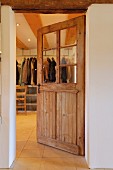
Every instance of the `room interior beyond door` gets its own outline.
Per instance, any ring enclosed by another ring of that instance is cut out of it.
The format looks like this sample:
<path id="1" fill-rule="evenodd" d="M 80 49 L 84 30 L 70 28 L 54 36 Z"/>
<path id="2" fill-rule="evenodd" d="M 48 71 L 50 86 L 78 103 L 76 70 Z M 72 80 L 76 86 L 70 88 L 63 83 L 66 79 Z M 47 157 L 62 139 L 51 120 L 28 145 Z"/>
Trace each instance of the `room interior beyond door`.
<path id="1" fill-rule="evenodd" d="M 85 137 L 84 133 L 85 129 L 84 122 L 84 102 L 85 90 L 84 86 L 85 78 L 84 64 L 85 56 L 85 40 L 85 16 L 81 16 L 76 18 L 44 27 L 38 30 L 38 76 L 37 80 L 38 82 L 37 105 L 38 110 L 37 113 L 37 138 L 38 142 L 72 153 L 78 155 L 85 155 L 84 149 L 85 151 L 84 145 Z"/>

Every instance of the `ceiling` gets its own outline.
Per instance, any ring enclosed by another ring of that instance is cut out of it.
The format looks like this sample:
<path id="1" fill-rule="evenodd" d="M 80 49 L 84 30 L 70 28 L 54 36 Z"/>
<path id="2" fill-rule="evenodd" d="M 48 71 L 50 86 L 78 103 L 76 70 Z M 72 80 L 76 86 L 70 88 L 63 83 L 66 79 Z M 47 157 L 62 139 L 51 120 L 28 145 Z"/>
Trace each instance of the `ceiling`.
<path id="1" fill-rule="evenodd" d="M 37 30 L 42 27 L 48 25 L 59 22 L 64 21 L 68 19 L 76 17 L 80 15 L 82 14 L 80 13 L 85 13 L 90 5 L 95 4 L 101 4 L 106 3 L 113 4 L 113 0 L 1 0 L 1 4 L 4 5 L 9 5 L 14 10 L 16 18 L 16 23 L 19 23 L 20 25 L 21 26 L 17 27 L 17 47 L 23 49 L 32 49 L 37 47 Z M 46 47 L 48 43 L 48 39 L 46 37 L 45 39 Z M 72 33 L 70 32 L 68 36 L 70 36 L 71 38 Z M 29 37 L 31 41 L 30 42 L 28 41 Z"/>
<path id="2" fill-rule="evenodd" d="M 42 27 L 45 26 L 60 22 L 73 18 L 83 15 L 85 14 L 81 13 L 83 14 L 78 13 L 80 14 L 46 14 L 28 13 L 15 13 L 16 20 L 16 24 L 19 24 L 19 26 L 16 26 L 16 43 L 18 48 L 25 49 L 33 49 L 37 48 L 37 30 Z M 49 46 L 47 45 L 51 42 L 48 40 L 52 39 L 49 37 L 45 37 L 45 41 L 46 45 L 44 46 Z M 70 30 L 69 34 L 68 32 L 68 37 L 70 33 L 70 36 L 72 39 L 72 30 Z"/>

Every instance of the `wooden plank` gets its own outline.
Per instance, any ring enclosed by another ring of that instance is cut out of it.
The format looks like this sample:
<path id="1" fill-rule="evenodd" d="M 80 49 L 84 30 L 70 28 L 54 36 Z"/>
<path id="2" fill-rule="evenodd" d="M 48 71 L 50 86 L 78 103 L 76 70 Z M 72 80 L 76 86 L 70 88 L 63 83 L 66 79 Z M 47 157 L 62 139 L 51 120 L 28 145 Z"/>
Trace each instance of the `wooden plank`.
<path id="1" fill-rule="evenodd" d="M 44 131 L 43 132 L 45 137 L 47 137 L 47 134 L 46 131 L 47 133 L 46 128 L 47 124 L 46 119 L 46 115 L 47 109 L 46 111 L 47 107 L 47 103 L 46 96 L 46 92 L 43 92 L 43 102 L 44 100 L 43 105 L 43 110 L 44 108 L 43 115 L 43 129 Z"/>
<path id="2" fill-rule="evenodd" d="M 63 21 L 63 23 L 61 22 L 60 21 L 58 25 L 57 23 L 47 26 L 46 26 L 42 28 L 41 27 L 42 34 L 53 32 L 63 29 L 69 28 L 70 27 L 77 26 L 78 23 L 76 18 L 73 18 L 70 20 Z M 77 17 L 83 19 L 84 19 L 84 16 L 80 16 L 82 17 Z"/>
<path id="3" fill-rule="evenodd" d="M 59 140 L 60 140 L 60 132 L 59 134 L 60 130 L 60 102 L 61 104 L 60 99 L 60 94 L 57 93 L 57 108 L 56 109 L 57 113 L 56 126 L 57 129 L 56 134 L 56 139 Z"/>
<path id="4" fill-rule="evenodd" d="M 41 19 L 39 14 L 29 13 L 25 13 L 23 14 L 30 27 L 34 34 L 37 39 L 37 30 L 43 26 L 42 23 Z M 48 44 L 46 36 L 44 36 L 44 47 L 49 48 L 49 44 Z"/>
<path id="5" fill-rule="evenodd" d="M 83 155 L 84 155 L 85 151 L 84 150 L 85 142 L 84 138 L 85 140 L 85 114 L 84 116 L 85 110 L 85 73 L 84 75 L 85 71 L 85 37 L 84 39 L 85 35 L 85 22 L 84 24 L 85 20 L 83 16 L 82 18 L 80 18 L 78 25 L 78 41 L 79 39 L 77 49 L 79 56 L 77 59 L 78 66 L 77 69 L 78 67 L 77 71 L 78 73 L 77 82 L 78 80 L 77 85 L 77 89 L 80 90 L 80 93 L 77 94 L 77 101 L 78 99 L 77 104 L 77 143 L 80 147 L 80 154 Z"/>
<path id="6" fill-rule="evenodd" d="M 56 56 L 56 64 L 57 62 L 56 69 L 56 83 L 59 83 L 60 81 L 60 66 L 59 68 L 60 62 L 60 49 L 59 51 L 60 45 L 60 31 L 57 31 L 56 34 L 56 38 L 57 42 L 56 43 L 57 47 Z"/>
<path id="7" fill-rule="evenodd" d="M 53 120 L 52 125 L 52 138 L 55 139 L 56 139 L 56 99 L 57 95 L 56 97 L 56 92 L 53 92 L 53 102 L 52 107 L 53 105 L 52 112 L 52 122 Z"/>
<path id="8" fill-rule="evenodd" d="M 60 92 L 61 93 L 57 93 L 57 133 L 56 137 L 57 135 L 57 140 L 61 141 L 62 140 L 61 136 L 62 138 L 62 93 Z"/>
<path id="9" fill-rule="evenodd" d="M 46 103 L 47 101 L 46 110 L 46 132 L 47 130 L 46 134 L 48 135 L 46 135 L 49 139 L 50 135 L 50 104 L 51 106 L 50 99 L 50 92 L 46 92 L 46 101 L 47 99 Z"/>
<path id="10" fill-rule="evenodd" d="M 72 130 L 73 128 L 72 134 L 73 132 L 72 137 L 73 135 L 72 142 L 73 144 L 77 144 L 77 106 L 78 102 L 77 104 L 77 99 L 75 94 L 71 94 L 71 97 L 73 100 L 74 101 L 72 105 Z"/>
<path id="11" fill-rule="evenodd" d="M 47 13 L 67 13 L 72 12 L 74 13 L 79 12 L 83 11 L 82 12 L 86 11 L 88 7 L 92 4 L 104 4 L 106 3 L 113 4 L 113 0 L 91 0 L 85 0 L 87 1 L 81 0 L 76 0 L 78 1 L 73 0 L 69 1 L 71 0 L 54 0 L 54 4 L 51 0 L 19 0 L 2 0 L 1 4 L 4 5 L 8 5 L 12 7 L 12 9 L 16 11 L 17 12 L 24 12 L 24 11 L 28 12 L 32 12 Z"/>
<path id="12" fill-rule="evenodd" d="M 62 92 L 71 93 L 69 92 L 74 93 L 76 93 L 74 94 L 78 93 L 78 90 L 59 90 L 55 89 L 57 90 L 47 89 L 45 90 L 40 90 L 40 91 L 53 92 L 57 92 L 58 93 Z"/>
<path id="13" fill-rule="evenodd" d="M 35 8 L 30 9 L 20 8 L 22 9 L 12 8 L 13 9 L 15 13 L 34 13 L 41 14 L 39 13 L 46 14 L 58 14 L 56 13 L 63 14 L 70 14 L 75 13 L 73 14 L 78 13 L 84 13 L 88 10 L 86 9 L 54 9 L 56 10 L 52 9 L 33 9 Z"/>
<path id="14" fill-rule="evenodd" d="M 70 135 L 68 132 L 69 132 L 69 128 L 72 128 L 70 127 L 69 126 L 68 122 L 69 120 L 69 106 L 70 108 L 69 102 L 69 98 L 68 98 L 70 93 L 66 93 L 65 91 L 65 142 L 69 143 L 69 139 Z M 72 101 L 71 100 L 71 102 L 72 102 Z"/>
<path id="15" fill-rule="evenodd" d="M 49 143 L 50 146 L 63 150 L 68 152 L 71 153 L 78 155 L 79 155 L 79 151 L 80 149 L 78 145 L 75 145 L 63 142 L 55 140 L 55 139 L 46 138 L 44 137 L 40 137 L 39 142 L 47 145 Z"/>
<path id="16" fill-rule="evenodd" d="M 44 83 L 43 86 L 40 86 L 40 90 L 45 90 L 49 89 L 56 90 L 54 89 L 63 90 L 77 90 L 77 87 L 76 89 L 77 84 L 75 83 L 63 83 L 65 84 L 61 83 L 60 84 L 54 83 Z"/>
<path id="17" fill-rule="evenodd" d="M 62 129 L 61 127 L 62 131 L 62 134 L 61 132 L 62 138 L 62 142 L 65 142 L 65 130 L 66 126 L 65 122 L 66 118 L 66 100 L 65 99 L 66 97 L 64 92 L 62 92 Z"/>
<path id="18" fill-rule="evenodd" d="M 39 114 L 38 118 L 40 122 L 40 124 L 41 134 L 39 135 L 43 136 L 44 134 L 44 127 L 43 129 L 44 125 L 44 97 L 43 99 L 44 94 L 42 93 L 38 93 L 39 95 L 37 96 L 39 96 L 37 100 L 41 100 L 39 108 L 40 108 L 40 116 Z"/>
<path id="19" fill-rule="evenodd" d="M 42 77 L 43 73 L 42 64 L 43 63 L 42 50 L 42 34 L 39 30 L 38 32 L 37 39 L 37 46 L 38 44 L 37 49 L 37 85 L 38 83 L 42 84 L 43 80 L 43 75 Z"/>
<path id="20" fill-rule="evenodd" d="M 20 38 L 16 37 L 16 45 L 18 48 L 28 50 L 29 48 L 20 40 L 18 39 Z"/>
<path id="21" fill-rule="evenodd" d="M 49 131 L 50 135 L 49 137 L 52 138 L 52 127 L 53 129 L 52 125 L 53 121 L 52 120 L 53 114 L 52 110 L 53 106 L 53 96 L 52 92 L 48 92 L 50 93 L 50 108 L 49 113 L 50 117 L 49 115 L 50 128 L 50 133 Z"/>
<path id="22" fill-rule="evenodd" d="M 72 144 L 73 136 L 73 114 L 72 109 L 73 103 L 75 103 L 74 97 L 73 99 L 72 96 L 74 94 L 70 93 L 68 95 L 68 131 L 69 137 L 68 141 L 71 145 Z M 74 124 L 76 123 L 75 121 Z M 75 132 L 75 129 L 74 130 Z"/>
<path id="23" fill-rule="evenodd" d="M 43 128 L 42 130 L 43 124 L 43 120 L 42 115 L 43 113 L 42 108 L 43 102 L 42 93 L 37 93 L 37 131 L 36 129 L 37 133 L 37 141 L 39 138 L 43 133 Z"/>
<path id="24" fill-rule="evenodd" d="M 72 19 L 73 18 L 74 18 L 85 15 L 85 13 L 77 13 L 79 14 L 75 13 L 73 14 L 68 14 L 68 20 Z"/>

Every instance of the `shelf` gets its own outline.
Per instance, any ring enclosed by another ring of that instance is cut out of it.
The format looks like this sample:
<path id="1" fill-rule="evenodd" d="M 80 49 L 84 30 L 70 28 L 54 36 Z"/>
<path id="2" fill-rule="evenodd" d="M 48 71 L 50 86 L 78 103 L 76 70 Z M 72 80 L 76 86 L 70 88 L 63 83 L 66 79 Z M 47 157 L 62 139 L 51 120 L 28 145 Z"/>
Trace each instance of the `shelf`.
<path id="1" fill-rule="evenodd" d="M 26 96 L 30 97 L 31 96 L 37 96 L 37 94 L 26 94 Z"/>
<path id="2" fill-rule="evenodd" d="M 26 86 L 16 86 L 16 108 L 17 114 L 19 110 L 24 110 L 22 111 L 26 112 Z"/>
<path id="3" fill-rule="evenodd" d="M 24 107 L 25 105 L 26 109 L 26 112 L 37 112 L 37 86 L 33 85 L 34 86 L 30 85 L 25 86 L 26 88 L 26 95 L 24 92 L 24 94 L 26 97 L 26 104 L 24 105 L 23 101 L 23 99 L 21 97 L 23 93 L 22 88 L 21 86 L 17 86 L 17 89 L 20 88 L 18 92 L 17 93 L 17 99 L 16 101 L 18 102 L 17 111 L 22 112 L 24 112 Z"/>
<path id="4" fill-rule="evenodd" d="M 37 105 L 37 103 L 26 103 L 26 105 Z"/>

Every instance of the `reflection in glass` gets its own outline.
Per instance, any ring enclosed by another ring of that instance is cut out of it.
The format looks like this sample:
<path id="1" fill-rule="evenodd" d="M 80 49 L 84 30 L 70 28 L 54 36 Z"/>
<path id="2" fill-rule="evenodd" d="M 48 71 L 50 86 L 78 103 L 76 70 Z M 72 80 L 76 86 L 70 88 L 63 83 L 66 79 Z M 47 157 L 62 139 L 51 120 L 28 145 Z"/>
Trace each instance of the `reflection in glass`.
<path id="1" fill-rule="evenodd" d="M 76 66 L 61 66 L 60 69 L 60 83 L 76 83 Z"/>
<path id="2" fill-rule="evenodd" d="M 43 82 L 48 83 L 46 82 L 52 83 L 50 82 L 55 82 L 56 80 L 56 57 L 55 53 L 56 55 L 56 50 L 49 50 L 47 51 L 45 52 L 47 53 L 43 53 Z"/>
<path id="3" fill-rule="evenodd" d="M 72 46 L 74 47 L 61 48 L 60 51 L 60 64 L 76 64 L 76 46 Z M 63 60 L 65 57 L 66 63 L 63 63 Z"/>
<path id="4" fill-rule="evenodd" d="M 60 31 L 60 35 L 61 43 L 60 41 L 61 46 L 72 45 L 72 44 L 76 44 L 76 38 L 77 40 L 76 31 L 76 27 L 71 27 Z"/>
<path id="5" fill-rule="evenodd" d="M 43 37 L 43 49 L 51 49 L 56 48 L 56 32 L 51 32 L 53 33 L 44 34 Z"/>

